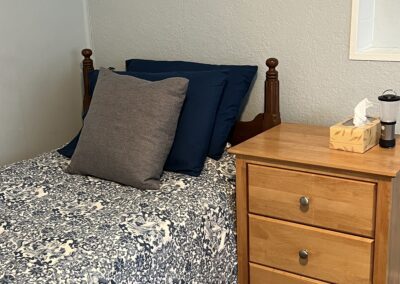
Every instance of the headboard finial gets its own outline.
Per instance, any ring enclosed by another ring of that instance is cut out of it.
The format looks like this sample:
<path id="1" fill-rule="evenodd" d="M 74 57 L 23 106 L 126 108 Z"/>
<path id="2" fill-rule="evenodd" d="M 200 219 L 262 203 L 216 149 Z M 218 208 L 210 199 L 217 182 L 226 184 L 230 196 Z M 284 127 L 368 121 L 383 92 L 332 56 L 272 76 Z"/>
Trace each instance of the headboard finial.
<path id="1" fill-rule="evenodd" d="M 266 64 L 268 67 L 269 68 L 266 74 L 267 75 L 267 79 L 277 79 L 278 77 L 278 72 L 275 68 L 277 67 L 279 63 L 278 59 L 274 58 L 269 58 L 268 60 L 267 58 Z"/>
<path id="2" fill-rule="evenodd" d="M 278 59 L 274 58 L 269 58 L 268 60 L 267 58 L 266 65 L 270 68 L 276 68 L 279 63 Z"/>
<path id="3" fill-rule="evenodd" d="M 91 49 L 83 49 L 81 53 L 84 57 L 86 59 L 90 59 L 90 58 L 93 53 Z"/>

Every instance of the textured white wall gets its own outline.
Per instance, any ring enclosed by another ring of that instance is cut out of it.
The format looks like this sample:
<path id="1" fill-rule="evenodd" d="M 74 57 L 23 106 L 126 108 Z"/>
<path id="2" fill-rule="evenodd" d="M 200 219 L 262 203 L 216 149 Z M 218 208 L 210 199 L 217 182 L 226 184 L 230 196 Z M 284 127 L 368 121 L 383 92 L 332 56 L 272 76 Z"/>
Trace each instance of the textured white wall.
<path id="1" fill-rule="evenodd" d="M 155 0 L 121 0 L 117 1 L 97 0 L 89 0 L 89 7 L 93 32 L 93 42 L 98 66 L 112 66 L 123 68 L 123 60 L 128 58 L 177 59 L 216 63 L 245 64 L 256 64 L 260 67 L 257 80 L 244 114 L 244 119 L 249 119 L 262 110 L 263 79 L 266 69 L 264 62 L 267 57 L 274 56 L 280 60 L 281 108 L 283 119 L 290 122 L 330 125 L 352 114 L 352 109 L 358 101 L 365 97 L 375 100 L 387 88 L 400 89 L 400 62 L 382 62 L 354 61 L 348 60 L 351 13 L 351 0 L 200 0 L 177 0 L 173 1 Z"/>
<path id="2" fill-rule="evenodd" d="M 68 141 L 78 129 L 81 123 L 79 117 L 81 109 L 81 81 L 79 64 L 81 60 L 80 51 L 88 43 L 85 22 L 84 4 L 82 0 L 37 0 L 33 1 L 15 0 L 2 0 L 0 12 L 0 114 L 0 165 L 31 157 L 39 153 L 53 149 Z"/>

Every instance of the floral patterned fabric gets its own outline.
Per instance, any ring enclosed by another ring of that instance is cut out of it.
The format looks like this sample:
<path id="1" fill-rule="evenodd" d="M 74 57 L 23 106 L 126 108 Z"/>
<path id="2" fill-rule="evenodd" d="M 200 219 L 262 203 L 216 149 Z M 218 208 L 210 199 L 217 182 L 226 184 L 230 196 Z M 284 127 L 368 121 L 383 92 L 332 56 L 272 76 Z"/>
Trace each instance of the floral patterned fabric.
<path id="1" fill-rule="evenodd" d="M 220 161 L 207 160 L 203 173 L 197 178 L 175 173 L 164 172 L 161 189 L 157 191 L 140 190 L 91 177 L 68 175 L 64 171 L 70 161 L 55 152 L 51 152 L 30 160 L 24 161 L 0 168 L 0 283 L 236 283 L 237 260 L 236 256 L 234 158 L 226 153 Z"/>

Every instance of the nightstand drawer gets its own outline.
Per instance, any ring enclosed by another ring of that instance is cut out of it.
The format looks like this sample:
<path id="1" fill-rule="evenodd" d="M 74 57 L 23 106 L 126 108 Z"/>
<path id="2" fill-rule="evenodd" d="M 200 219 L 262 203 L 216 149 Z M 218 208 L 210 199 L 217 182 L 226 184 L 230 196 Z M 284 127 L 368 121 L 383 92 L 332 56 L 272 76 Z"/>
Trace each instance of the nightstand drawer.
<path id="1" fill-rule="evenodd" d="M 311 227 L 307 226 L 273 219 L 249 214 L 249 253 L 250 261 L 256 263 L 310 277 L 336 283 L 370 283 L 372 271 L 373 240 Z"/>
<path id="2" fill-rule="evenodd" d="M 282 271 L 267 267 L 251 263 L 250 264 L 250 284 L 326 284 L 328 283 L 308 278 L 294 274 Z"/>
<path id="3" fill-rule="evenodd" d="M 302 223 L 370 237 L 374 237 L 375 203 L 375 184 L 371 183 L 307 173 L 255 165 L 249 165 L 248 170 L 249 211 L 253 213 Z"/>

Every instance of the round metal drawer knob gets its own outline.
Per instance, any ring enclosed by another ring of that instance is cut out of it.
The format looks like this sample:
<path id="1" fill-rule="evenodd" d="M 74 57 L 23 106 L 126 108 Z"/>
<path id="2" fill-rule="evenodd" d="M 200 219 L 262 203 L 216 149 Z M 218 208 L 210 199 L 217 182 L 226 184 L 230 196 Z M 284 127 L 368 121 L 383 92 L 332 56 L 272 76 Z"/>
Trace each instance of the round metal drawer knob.
<path id="1" fill-rule="evenodd" d="M 301 250 L 299 251 L 299 255 L 300 259 L 304 260 L 308 260 L 309 253 L 308 252 L 306 249 Z"/>
<path id="2" fill-rule="evenodd" d="M 299 200 L 301 207 L 308 207 L 310 202 L 309 197 L 303 196 L 299 199 Z"/>

